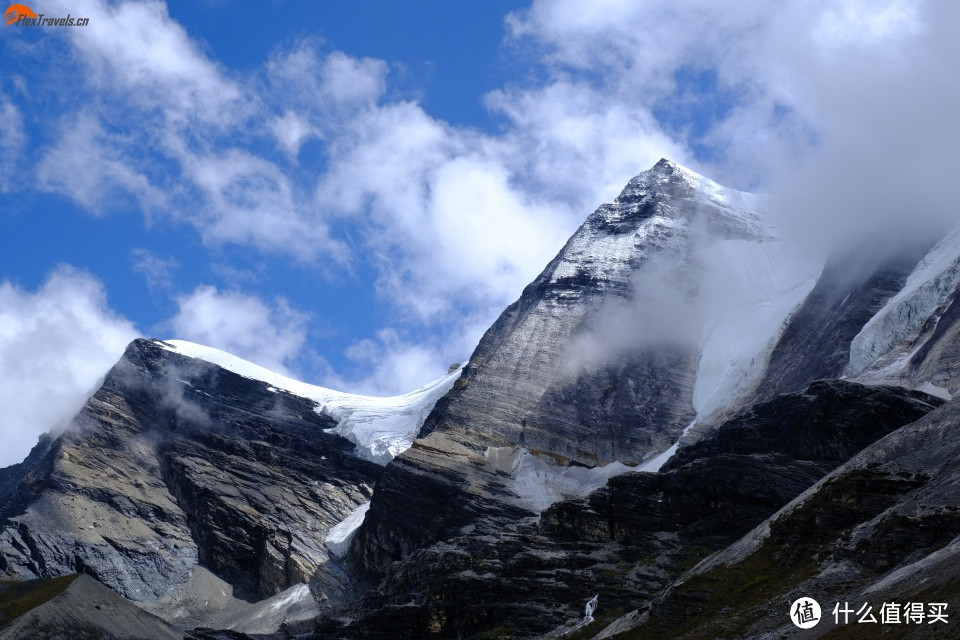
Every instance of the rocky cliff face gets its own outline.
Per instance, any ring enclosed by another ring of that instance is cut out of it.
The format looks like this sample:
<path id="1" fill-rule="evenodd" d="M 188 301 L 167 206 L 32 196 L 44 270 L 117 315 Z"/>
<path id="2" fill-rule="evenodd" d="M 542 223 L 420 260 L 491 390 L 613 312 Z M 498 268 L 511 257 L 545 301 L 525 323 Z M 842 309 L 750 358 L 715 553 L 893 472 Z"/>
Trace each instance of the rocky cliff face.
<path id="1" fill-rule="evenodd" d="M 960 532 L 960 496 L 956 491 L 957 402 L 951 402 L 911 425 L 887 435 L 824 478 L 743 539 L 706 560 L 658 597 L 650 608 L 619 623 L 617 638 L 677 638 L 722 636 L 726 638 L 772 638 L 796 633 L 785 613 L 791 602 L 802 595 L 818 598 L 825 614 L 821 624 L 797 637 L 839 637 L 840 630 L 849 633 L 850 625 L 836 624 L 831 613 L 835 603 L 849 603 L 859 610 L 867 602 L 878 619 L 881 603 L 946 602 L 950 611 L 960 604 L 957 557 Z M 924 623 L 919 626 L 871 626 L 900 638 L 951 637 L 948 631 Z"/>
<path id="2" fill-rule="evenodd" d="M 903 286 L 911 271 L 926 251 L 922 248 L 915 248 L 881 260 L 863 256 L 860 251 L 846 255 L 834 256 L 827 265 L 813 290 L 793 317 L 771 356 L 764 378 L 758 387 L 759 396 L 764 399 L 800 390 L 815 380 L 841 377 L 849 364 L 851 343 L 865 325 Z"/>
<path id="3" fill-rule="evenodd" d="M 340 582 L 339 571 L 323 544 L 325 533 L 367 499 L 382 468 L 353 455 L 353 444 L 323 430 L 336 424 L 315 411 L 314 403 L 212 365 L 173 353 L 148 340 L 134 341 L 68 430 L 43 452 L 28 459 L 17 487 L 8 494 L 1 512 L 7 524 L 0 535 L 0 571 L 9 578 L 44 578 L 76 572 L 87 573 L 131 600 L 149 602 L 171 597 L 202 564 L 231 584 L 241 597 L 267 597 L 298 583 L 314 582 L 328 590 Z"/>
<path id="4" fill-rule="evenodd" d="M 485 334 L 454 389 L 429 419 L 421 435 L 464 440 L 482 446 L 522 445 L 556 459 L 588 465 L 641 461 L 668 447 L 694 416 L 691 395 L 696 368 L 698 328 L 668 314 L 692 302 L 701 283 L 698 248 L 714 239 L 738 239 L 758 242 L 770 238 L 756 213 L 753 196 L 718 186 L 666 160 L 631 181 L 616 200 L 592 213 L 555 259 Z"/>

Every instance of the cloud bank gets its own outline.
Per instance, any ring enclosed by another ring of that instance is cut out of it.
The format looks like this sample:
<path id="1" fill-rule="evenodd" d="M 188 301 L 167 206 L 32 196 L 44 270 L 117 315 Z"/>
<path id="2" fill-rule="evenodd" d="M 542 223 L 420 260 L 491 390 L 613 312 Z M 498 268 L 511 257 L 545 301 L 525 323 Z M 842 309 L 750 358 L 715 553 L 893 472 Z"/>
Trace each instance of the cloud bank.
<path id="1" fill-rule="evenodd" d="M 42 433 L 63 428 L 96 390 L 99 380 L 119 358 L 129 341 L 138 335 L 136 328 L 109 308 L 103 285 L 86 273 L 67 267 L 60 267 L 52 273 L 36 292 L 27 291 L 9 281 L 0 282 L 0 403 L 3 408 L 0 420 L 0 439 L 4 444 L 0 457 L 0 467 L 20 462 Z"/>

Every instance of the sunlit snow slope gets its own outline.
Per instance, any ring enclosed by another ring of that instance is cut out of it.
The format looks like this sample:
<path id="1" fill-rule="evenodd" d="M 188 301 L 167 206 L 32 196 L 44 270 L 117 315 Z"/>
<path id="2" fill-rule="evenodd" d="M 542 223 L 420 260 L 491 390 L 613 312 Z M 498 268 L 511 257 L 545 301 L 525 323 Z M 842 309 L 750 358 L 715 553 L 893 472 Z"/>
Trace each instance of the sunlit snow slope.
<path id="1" fill-rule="evenodd" d="M 239 375 L 268 383 L 274 388 L 313 400 L 317 403 L 317 411 L 336 420 L 338 424 L 331 431 L 344 437 L 357 445 L 357 455 L 383 465 L 411 446 L 428 414 L 438 399 L 446 393 L 460 375 L 462 367 L 407 394 L 390 397 L 378 397 L 349 394 L 298 381 L 269 370 L 221 350 L 181 340 L 169 340 L 156 342 L 167 350 L 212 363 Z"/>

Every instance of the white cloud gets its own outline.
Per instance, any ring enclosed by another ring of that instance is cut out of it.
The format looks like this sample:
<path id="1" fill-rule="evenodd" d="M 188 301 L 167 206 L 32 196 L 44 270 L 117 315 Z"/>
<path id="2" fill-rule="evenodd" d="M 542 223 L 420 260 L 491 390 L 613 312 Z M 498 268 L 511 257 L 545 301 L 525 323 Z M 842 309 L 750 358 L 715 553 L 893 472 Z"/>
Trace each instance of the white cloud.
<path id="1" fill-rule="evenodd" d="M 36 292 L 26 291 L 10 281 L 0 282 L 0 405 L 0 438 L 4 444 L 0 457 L 0 467 L 22 461 L 41 433 L 61 428 L 71 419 L 95 390 L 99 380 L 120 357 L 125 347 L 138 334 L 134 326 L 109 308 L 102 284 L 91 276 L 67 267 L 61 267 L 54 271 Z"/>
<path id="2" fill-rule="evenodd" d="M 115 135 L 108 135 L 102 128 L 98 118 L 89 113 L 82 112 L 64 120 L 62 125 L 58 143 L 46 152 L 36 169 L 39 188 L 63 194 L 93 213 L 100 214 L 132 198 L 146 213 L 162 208 L 165 198 L 161 191 L 152 185 L 146 176 L 133 169 L 127 157 L 129 141 Z"/>
<path id="3" fill-rule="evenodd" d="M 336 372 L 328 365 L 320 383 L 330 388 L 369 395 L 382 396 L 398 395 L 416 389 L 446 373 L 451 365 L 462 363 L 465 357 L 475 345 L 486 326 L 468 323 L 452 333 L 452 340 L 444 341 L 434 340 L 413 342 L 395 329 L 381 329 L 371 338 L 359 340 L 348 347 L 345 354 L 360 375 L 353 377 Z"/>
<path id="4" fill-rule="evenodd" d="M 193 219 L 206 239 L 213 242 L 226 242 L 257 247 L 268 252 L 286 253 L 304 261 L 309 261 L 324 253 L 341 260 L 346 259 L 346 250 L 343 244 L 331 238 L 327 225 L 313 207 L 300 202 L 300 197 L 287 175 L 274 164 L 243 150 L 232 149 L 222 154 L 201 156 L 185 152 L 182 157 L 186 173 L 204 196 L 207 206 Z"/>
<path id="5" fill-rule="evenodd" d="M 591 208 L 616 194 L 628 178 L 663 155 L 679 156 L 683 148 L 661 132 L 647 108 L 633 110 L 621 101 L 611 104 L 591 86 L 570 82 L 498 92 L 488 102 L 510 121 L 503 135 L 486 135 L 435 120 L 413 102 L 385 100 L 387 65 L 381 61 L 321 51 L 317 41 L 308 39 L 275 53 L 259 72 L 242 82 L 233 79 L 197 46 L 159 3 L 108 5 L 90 0 L 76 9 L 101 26 L 73 42 L 95 81 L 94 91 L 112 95 L 111 110 L 119 103 L 145 119 L 125 142 L 89 117 L 63 125 L 73 134 L 47 153 L 40 164 L 42 184 L 97 212 L 106 206 L 109 190 L 133 194 L 143 202 L 164 192 L 167 214 L 192 222 L 207 242 L 245 245 L 315 263 L 326 257 L 343 266 L 355 257 L 331 231 L 330 216 L 349 216 L 378 267 L 380 293 L 420 320 L 448 313 L 490 313 L 507 305 L 544 266 Z M 323 140 L 328 158 L 323 172 L 298 166 L 296 157 L 304 140 Z M 292 167 L 267 158 L 256 146 L 265 135 L 286 152 Z M 76 172 L 83 146 L 99 150 L 88 174 Z M 143 152 L 144 145 L 178 170 L 172 174 Z M 310 178 L 316 182 L 315 198 L 306 196 Z M 229 135 L 242 126 L 247 132 Z"/>
<path id="6" fill-rule="evenodd" d="M 555 207 L 567 205 L 571 216 L 579 222 L 594 208 L 616 196 L 630 178 L 651 166 L 663 156 L 682 163 L 690 160 L 690 152 L 680 143 L 664 132 L 652 115 L 648 104 L 626 100 L 584 82 L 561 78 L 542 87 L 496 91 L 487 96 L 487 105 L 508 117 L 512 126 L 501 139 L 497 158 L 511 171 L 511 178 L 518 179 L 524 188 Z"/>
<path id="7" fill-rule="evenodd" d="M 814 37 L 821 45 L 832 48 L 843 46 L 873 46 L 898 40 L 904 37 L 918 34 L 923 29 L 918 13 L 917 1 L 909 0 L 890 0 L 883 2 L 856 0 L 845 0 L 837 6 L 828 8 L 821 16 L 815 28 Z"/>
<path id="8" fill-rule="evenodd" d="M 111 93 L 123 93 L 124 100 L 131 101 L 148 110 L 162 109 L 165 117 L 176 120 L 180 127 L 199 122 L 220 126 L 235 124 L 243 115 L 241 90 L 220 65 L 212 61 L 190 37 L 180 24 L 170 18 L 165 2 L 157 1 L 107 3 L 99 0 L 56 0 L 47 8 L 49 12 L 88 17 L 91 23 L 85 28 L 71 30 L 69 35 L 76 51 L 82 55 L 88 74 L 98 90 Z"/>
<path id="9" fill-rule="evenodd" d="M 299 152 L 301 146 L 311 135 L 320 137 L 320 133 L 308 121 L 291 110 L 286 110 L 282 116 L 276 116 L 270 121 L 269 128 L 276 139 L 279 146 L 285 150 L 290 156 L 295 158 Z"/>
<path id="10" fill-rule="evenodd" d="M 211 286 L 199 286 L 192 293 L 177 296 L 178 314 L 168 323 L 176 339 L 182 339 L 221 349 L 274 371 L 290 375 L 289 368 L 300 355 L 307 333 L 307 316 L 295 310 L 282 298 L 277 298 L 268 304 L 256 296 L 232 291 L 222 292 Z"/>
<path id="11" fill-rule="evenodd" d="M 169 292 L 173 286 L 173 274 L 179 267 L 178 261 L 172 257 L 162 258 L 147 249 L 141 247 L 132 249 L 130 253 L 130 259 L 134 270 L 143 274 L 151 291 Z"/>
<path id="12" fill-rule="evenodd" d="M 318 114 L 330 114 L 344 109 L 355 110 L 373 107 L 386 89 L 387 65 L 382 61 L 369 58 L 355 58 L 337 50 L 323 55 L 320 50 L 321 43 L 314 39 L 306 39 L 299 42 L 292 48 L 278 51 L 268 62 L 265 69 L 267 81 L 277 92 L 284 104 L 302 111 Z"/>
<path id="13" fill-rule="evenodd" d="M 69 34 L 91 91 L 110 104 L 63 116 L 66 134 L 39 164 L 41 182 L 96 212 L 110 206 L 109 193 L 127 195 L 147 209 L 164 194 L 168 215 L 191 222 L 208 243 L 235 243 L 314 264 L 371 260 L 377 271 L 380 291 L 398 309 L 396 331 L 414 321 L 455 342 L 450 317 L 466 314 L 487 324 L 550 259 L 593 207 L 614 197 L 629 177 L 666 155 L 741 188 L 802 175 L 808 190 L 793 200 L 793 210 L 822 226 L 850 211 L 946 209 L 952 199 L 950 168 L 957 166 L 957 41 L 950 27 L 958 22 L 957 3 L 910 0 L 846 0 L 649 3 L 613 0 L 592 3 L 540 0 L 508 18 L 509 42 L 537 71 L 485 97 L 488 107 L 504 119 L 500 130 L 489 134 L 437 120 L 415 102 L 396 98 L 389 90 L 387 63 L 325 50 L 310 38 L 281 49 L 243 79 L 230 74 L 155 2 L 109 4 L 87 0 L 69 10 L 95 18 L 96 29 Z M 688 126 L 658 121 L 701 90 L 719 107 Z M 297 156 L 307 140 L 319 140 L 325 155 L 319 166 L 301 166 Z M 683 75 L 705 72 L 711 87 L 684 86 Z M 96 149 L 86 175 L 78 149 Z M 409 351 L 411 362 L 441 361 Z M 350 240 L 334 231 L 349 226 Z"/>
<path id="14" fill-rule="evenodd" d="M 412 390 L 435 378 L 452 363 L 445 361 L 438 349 L 422 344 L 415 344 L 402 340 L 396 331 L 388 329 L 379 331 L 375 338 L 360 340 L 349 347 L 346 354 L 355 364 L 369 373 L 361 380 L 348 380 L 335 376 L 328 376 L 326 383 L 340 388 L 371 395 L 395 395 Z"/>
<path id="15" fill-rule="evenodd" d="M 367 237 L 380 265 L 381 291 L 420 318 L 443 316 L 445 310 L 504 308 L 544 267 L 591 209 L 616 195 L 629 178 L 664 155 L 678 156 L 682 148 L 661 132 L 647 111 L 635 113 L 624 107 L 597 109 L 601 97 L 587 87 L 559 84 L 542 90 L 495 93 L 489 103 L 509 118 L 513 126 L 501 136 L 489 136 L 440 123 L 412 103 L 387 104 L 354 119 L 347 133 L 331 144 L 329 166 L 316 195 L 321 206 L 352 215 L 366 215 L 370 225 Z"/>

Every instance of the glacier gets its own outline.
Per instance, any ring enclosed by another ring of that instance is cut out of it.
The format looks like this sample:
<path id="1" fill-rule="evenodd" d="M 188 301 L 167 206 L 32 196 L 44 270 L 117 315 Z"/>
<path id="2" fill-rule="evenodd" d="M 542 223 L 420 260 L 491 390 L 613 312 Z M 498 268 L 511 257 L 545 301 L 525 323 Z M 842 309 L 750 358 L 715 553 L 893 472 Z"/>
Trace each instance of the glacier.
<path id="1" fill-rule="evenodd" d="M 865 325 L 851 343 L 848 370 L 848 375 L 866 382 L 896 382 L 905 374 L 910 357 L 925 324 L 943 311 L 947 299 L 960 283 L 960 226 L 934 246 L 909 275 L 903 288 L 884 305 Z"/>
<path id="2" fill-rule="evenodd" d="M 815 285 L 823 269 L 823 261 L 781 240 L 758 242 L 743 240 L 719 241 L 704 252 L 708 278 L 705 288 L 709 297 L 713 291 L 713 299 L 703 306 L 707 312 L 693 392 L 693 405 L 699 421 L 704 421 L 740 404 L 759 384 L 770 356 L 793 314 L 801 305 Z"/>

